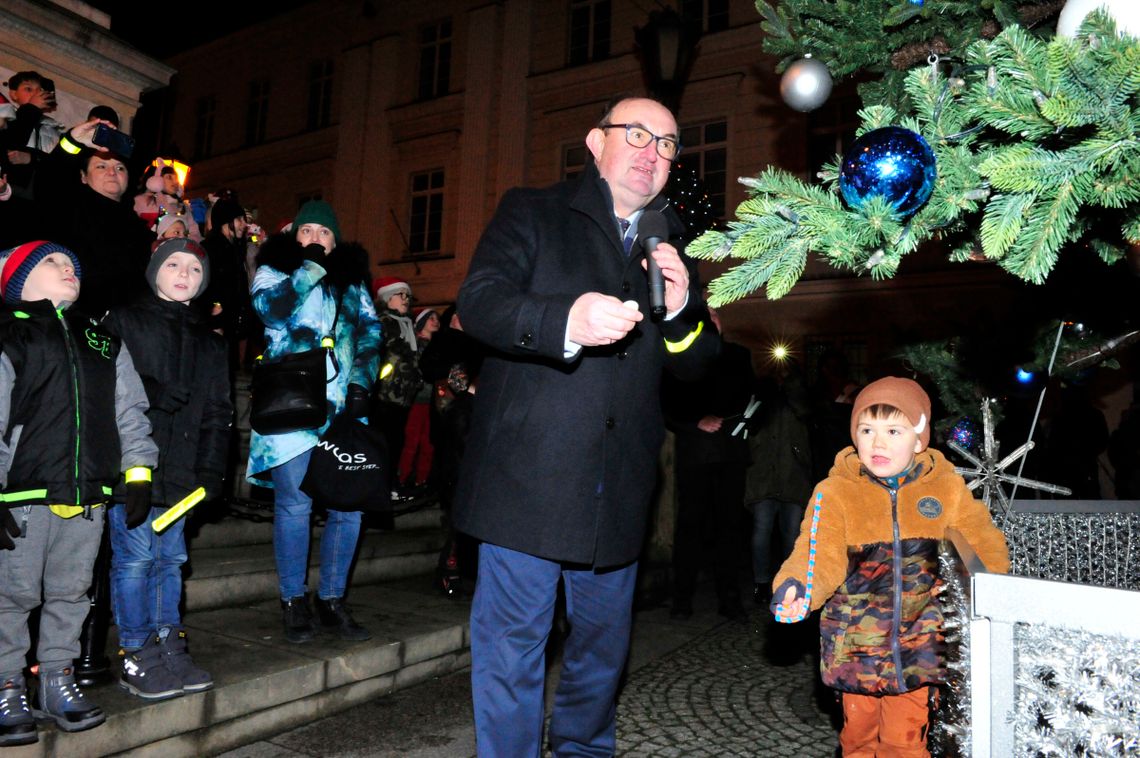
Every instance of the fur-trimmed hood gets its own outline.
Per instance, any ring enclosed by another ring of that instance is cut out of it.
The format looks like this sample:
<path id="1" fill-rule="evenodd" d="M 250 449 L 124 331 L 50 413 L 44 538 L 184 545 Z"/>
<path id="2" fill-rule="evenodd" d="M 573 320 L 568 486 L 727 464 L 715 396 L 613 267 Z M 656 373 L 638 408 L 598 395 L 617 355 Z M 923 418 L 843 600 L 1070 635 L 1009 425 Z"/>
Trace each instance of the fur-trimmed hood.
<path id="1" fill-rule="evenodd" d="M 368 252 L 358 243 L 352 242 L 341 242 L 326 257 L 322 263 L 327 272 L 326 281 L 341 290 L 350 285 L 361 285 L 367 293 L 370 279 Z M 303 248 L 290 233 L 272 235 L 263 243 L 256 257 L 257 266 L 269 266 L 286 274 L 291 274 L 302 265 L 304 258 Z"/>

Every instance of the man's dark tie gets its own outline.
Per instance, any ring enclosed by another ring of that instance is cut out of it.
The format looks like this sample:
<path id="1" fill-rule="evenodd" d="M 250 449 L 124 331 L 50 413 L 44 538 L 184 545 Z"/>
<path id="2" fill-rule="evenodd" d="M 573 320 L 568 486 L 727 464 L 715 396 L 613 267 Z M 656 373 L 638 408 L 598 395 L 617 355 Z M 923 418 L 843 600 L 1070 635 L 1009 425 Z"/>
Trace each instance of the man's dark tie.
<path id="1" fill-rule="evenodd" d="M 624 251 L 627 256 L 630 254 L 634 238 L 629 232 L 631 226 L 630 221 L 624 218 L 619 218 L 619 222 L 622 231 Z"/>

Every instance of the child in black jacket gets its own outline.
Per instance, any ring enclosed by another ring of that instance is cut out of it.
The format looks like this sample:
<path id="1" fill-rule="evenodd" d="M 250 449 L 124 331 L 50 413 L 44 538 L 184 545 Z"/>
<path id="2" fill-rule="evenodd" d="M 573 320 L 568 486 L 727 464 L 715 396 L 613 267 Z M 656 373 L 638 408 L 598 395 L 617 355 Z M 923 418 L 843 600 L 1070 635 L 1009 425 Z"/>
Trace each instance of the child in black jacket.
<path id="1" fill-rule="evenodd" d="M 111 570 L 112 603 L 121 649 L 121 687 L 142 698 L 158 700 L 207 689 L 213 685 L 211 676 L 192 662 L 179 612 L 182 584 L 181 570 L 187 556 L 182 517 L 157 534 L 150 524 L 167 510 L 202 485 L 208 500 L 220 494 L 232 416 L 225 342 L 201 322 L 197 309 L 186 306 L 207 287 L 209 275 L 208 255 L 196 242 L 179 237 L 156 242 L 147 270 L 147 280 L 155 294 L 132 305 L 112 311 L 105 323 L 132 351 L 150 403 L 148 414 L 159 451 L 159 464 L 154 477 L 151 503 L 141 510 L 115 509 L 110 516 L 112 553 Z"/>
<path id="2" fill-rule="evenodd" d="M 145 414 L 146 397 L 127 348 L 95 322 L 68 309 L 79 295 L 81 274 L 76 255 L 60 244 L 36 240 L 0 254 L 0 290 L 5 308 L 0 313 L 0 686 L 0 747 L 37 742 L 35 718 L 54 721 L 60 729 L 73 733 L 104 723 L 104 712 L 89 701 L 76 684 L 72 660 L 80 655 L 79 632 L 90 608 L 87 593 L 113 485 L 125 474 L 124 501 L 129 508 L 150 502 L 150 471 L 158 458 Z M 38 606 L 42 607 L 37 649 L 39 691 L 31 708 L 25 692 L 25 659 L 31 643 L 27 616 Z"/>

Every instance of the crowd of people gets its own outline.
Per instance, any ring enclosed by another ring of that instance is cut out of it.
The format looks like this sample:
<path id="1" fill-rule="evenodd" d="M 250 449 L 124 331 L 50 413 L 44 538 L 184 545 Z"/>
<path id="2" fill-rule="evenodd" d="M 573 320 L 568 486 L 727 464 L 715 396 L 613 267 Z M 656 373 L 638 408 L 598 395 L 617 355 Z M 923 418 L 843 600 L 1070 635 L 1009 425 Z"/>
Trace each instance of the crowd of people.
<path id="1" fill-rule="evenodd" d="M 100 654 L 100 624 L 88 611 L 104 585 L 121 647 L 115 668 L 123 689 L 150 701 L 210 689 L 212 675 L 192 658 L 179 609 L 187 551 L 183 519 L 170 520 L 172 507 L 221 497 L 233 483 L 235 377 L 250 366 L 282 366 L 319 354 L 318 421 L 253 428 L 245 476 L 273 493 L 273 546 L 285 639 L 303 646 L 322 633 L 353 641 L 372 637 L 345 603 L 363 518 L 355 508 L 329 507 L 319 546 L 319 585 L 307 585 L 314 502 L 304 483 L 311 459 L 334 417 L 360 421 L 384 432 L 393 487 L 377 498 L 401 500 L 430 488 L 439 495 L 447 531 L 436 578 L 440 592 L 458 596 L 478 564 L 470 617 L 475 726 L 480 755 L 538 755 L 544 742 L 544 653 L 561 591 L 569 629 L 547 737 L 554 754 L 613 754 L 616 696 L 628 653 L 635 586 L 666 428 L 675 431 L 677 501 L 672 615 L 689 616 L 706 538 L 712 541 L 719 612 L 734 619 L 744 613 L 738 585 L 740 536 L 750 511 L 754 602 L 790 622 L 820 608 L 824 681 L 844 695 L 844 753 L 923 755 L 928 697 L 945 675 L 938 653 L 941 616 L 934 599 L 937 540 L 950 525 L 963 531 L 994 570 L 1008 566 L 1003 537 L 942 455 L 930 448 L 930 399 L 913 380 L 887 377 L 859 389 L 829 357 L 822 359 L 815 401 L 792 363 L 757 381 L 749 351 L 724 336 L 719 314 L 705 305 L 694 262 L 683 254 L 683 224 L 661 193 L 681 147 L 675 116 L 657 100 L 618 97 L 584 138 L 592 159 L 578 178 L 546 188 L 507 191 L 477 246 L 454 307 L 413 309 L 412 285 L 399 277 L 372 277 L 367 250 L 344 237 L 332 205 L 313 199 L 259 245 L 247 238 L 253 221 L 232 194 L 188 200 L 173 166 L 155 162 L 131 194 L 126 138 L 113 111 L 99 106 L 71 129 L 54 122 L 50 80 L 32 71 L 10 77 L 0 132 L 0 476 L 0 746 L 35 743 L 37 718 L 70 732 L 97 727 L 106 717 L 79 685 Z M 891 622 L 890 599 L 901 591 L 909 600 Z M 857 657 L 843 644 L 857 629 L 862 648 Z M 38 607 L 41 621 L 34 641 L 28 617 Z"/>

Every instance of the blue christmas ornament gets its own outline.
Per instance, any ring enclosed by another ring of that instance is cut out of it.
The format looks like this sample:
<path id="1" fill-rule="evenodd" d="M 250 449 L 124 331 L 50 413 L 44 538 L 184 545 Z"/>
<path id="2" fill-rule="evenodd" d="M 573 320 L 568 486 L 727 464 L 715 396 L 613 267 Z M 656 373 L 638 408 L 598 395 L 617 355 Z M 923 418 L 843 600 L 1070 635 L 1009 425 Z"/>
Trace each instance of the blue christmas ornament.
<path id="1" fill-rule="evenodd" d="M 978 436 L 978 428 L 976 423 L 971 417 L 963 417 L 953 425 L 949 433 L 949 438 L 966 450 L 973 450 L 977 442 Z"/>
<path id="2" fill-rule="evenodd" d="M 853 210 L 861 209 L 869 198 L 877 195 L 885 197 L 903 217 L 911 215 L 921 207 L 931 195 L 937 175 L 934 153 L 923 137 L 915 132 L 892 126 L 877 129 L 865 134 L 854 143 L 844 156 L 840 171 L 839 186 L 844 199 Z"/>

